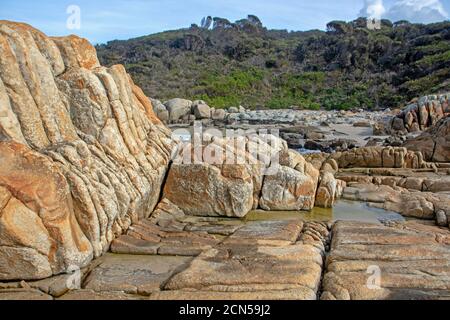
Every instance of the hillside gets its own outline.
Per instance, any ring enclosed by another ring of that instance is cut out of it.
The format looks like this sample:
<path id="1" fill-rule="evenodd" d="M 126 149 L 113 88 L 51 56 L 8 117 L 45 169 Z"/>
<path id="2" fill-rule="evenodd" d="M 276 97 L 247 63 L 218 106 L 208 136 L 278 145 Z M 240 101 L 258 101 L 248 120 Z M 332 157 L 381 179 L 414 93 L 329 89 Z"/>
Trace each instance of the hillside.
<path id="1" fill-rule="evenodd" d="M 220 18 L 208 19 L 202 27 L 194 25 L 186 29 L 165 32 L 125 41 L 113 41 L 97 47 L 99 58 L 104 65 L 123 64 L 136 82 L 147 95 L 163 100 L 177 97 L 206 100 L 212 107 L 227 107 L 241 104 L 251 107 L 283 108 L 293 105 L 313 109 L 321 108 L 332 109 L 395 107 L 415 97 L 431 93 L 450 91 L 450 21 L 426 25 L 409 23 L 405 21 L 393 23 L 384 19 L 381 30 L 369 30 L 363 18 L 348 23 L 339 21 L 329 22 L 326 31 L 289 32 L 285 30 L 267 30 L 256 16 L 250 16 L 234 23 Z"/>

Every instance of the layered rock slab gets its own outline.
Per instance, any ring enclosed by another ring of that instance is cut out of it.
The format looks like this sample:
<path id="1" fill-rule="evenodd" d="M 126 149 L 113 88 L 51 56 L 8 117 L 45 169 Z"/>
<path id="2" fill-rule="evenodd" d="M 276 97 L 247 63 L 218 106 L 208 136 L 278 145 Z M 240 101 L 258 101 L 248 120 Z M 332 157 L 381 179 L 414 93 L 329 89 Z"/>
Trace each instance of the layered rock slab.
<path id="1" fill-rule="evenodd" d="M 319 249 L 309 245 L 293 245 L 280 247 L 264 247 L 266 246 L 248 248 L 228 247 L 213 249 L 205 252 L 195 259 L 187 269 L 171 278 L 164 288 L 166 290 L 180 290 L 191 289 L 204 291 L 237 292 L 278 291 L 301 289 L 303 293 L 308 292 L 303 297 L 309 299 L 314 299 L 320 281 L 322 257 Z"/>
<path id="2" fill-rule="evenodd" d="M 450 245 L 450 232 L 446 229 L 414 221 L 410 221 L 390 227 L 374 224 L 355 222 L 337 222 L 332 229 L 334 235 L 331 246 L 331 251 L 326 263 L 326 272 L 324 277 L 322 299 L 354 300 L 377 299 L 450 299 Z"/>
<path id="3" fill-rule="evenodd" d="M 324 249 L 316 245 L 320 242 L 302 236 L 301 231 L 306 229 L 301 221 L 275 221 L 269 222 L 249 223 L 237 231 L 220 245 L 204 252 L 192 261 L 187 269 L 173 276 L 164 287 L 164 290 L 151 296 L 151 299 L 186 299 L 189 293 L 193 296 L 204 297 L 209 293 L 211 298 L 238 299 L 249 299 L 253 298 L 270 299 L 315 299 L 321 277 Z"/>
<path id="4" fill-rule="evenodd" d="M 254 245 L 277 246 L 289 245 L 297 241 L 303 228 L 303 222 L 294 220 L 295 221 L 267 221 L 249 222 L 234 233 L 223 242 L 226 245 Z"/>
<path id="5" fill-rule="evenodd" d="M 0 288 L 0 300 L 5 300 L 12 301 L 16 300 L 20 301 L 27 300 L 27 301 L 34 300 L 40 301 L 53 300 L 52 296 L 46 294 L 38 290 L 34 289 L 17 289 L 1 290 Z"/>
<path id="6" fill-rule="evenodd" d="M 192 256 L 196 256 L 203 251 L 211 248 L 220 242 L 214 236 L 200 232 L 199 233 L 169 228 L 165 228 L 158 226 L 147 220 L 143 220 L 132 225 L 125 236 L 123 235 L 114 240 L 111 245 L 111 251 L 118 254 L 153 255 Z"/>
<path id="7" fill-rule="evenodd" d="M 103 257 L 100 266 L 93 270 L 84 283 L 83 289 L 92 290 L 95 292 L 124 292 L 128 294 L 150 295 L 153 291 L 159 291 L 166 281 L 175 273 L 183 269 L 191 258 L 181 257 L 142 256 L 140 255 L 120 255 L 108 254 Z"/>

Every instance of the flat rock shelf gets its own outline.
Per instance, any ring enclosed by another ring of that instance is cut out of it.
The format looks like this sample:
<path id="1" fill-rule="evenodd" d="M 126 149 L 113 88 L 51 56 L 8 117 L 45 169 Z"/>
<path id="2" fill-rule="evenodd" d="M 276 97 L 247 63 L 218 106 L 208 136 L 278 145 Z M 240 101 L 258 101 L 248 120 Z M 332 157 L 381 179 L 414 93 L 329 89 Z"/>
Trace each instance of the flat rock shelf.
<path id="1" fill-rule="evenodd" d="M 322 215 L 317 213 L 253 212 L 245 219 L 240 219 L 187 216 L 177 224 L 160 227 L 146 220 L 135 223 L 126 234 L 113 241 L 111 252 L 92 262 L 90 266 L 82 270 L 79 286 L 67 288 L 73 275 L 64 275 L 33 282 L 16 282 L 0 283 L 0 299 L 125 300 L 245 300 L 264 299 L 268 300 L 365 299 L 450 299 L 450 230 L 435 226 L 433 222 L 411 219 L 399 219 L 390 212 L 379 209 L 359 211 L 365 204 L 342 200 L 332 211 L 322 210 Z M 352 206 L 360 216 L 352 215 Z M 347 221 L 341 220 L 346 211 Z M 377 271 L 380 277 L 373 281 Z"/>

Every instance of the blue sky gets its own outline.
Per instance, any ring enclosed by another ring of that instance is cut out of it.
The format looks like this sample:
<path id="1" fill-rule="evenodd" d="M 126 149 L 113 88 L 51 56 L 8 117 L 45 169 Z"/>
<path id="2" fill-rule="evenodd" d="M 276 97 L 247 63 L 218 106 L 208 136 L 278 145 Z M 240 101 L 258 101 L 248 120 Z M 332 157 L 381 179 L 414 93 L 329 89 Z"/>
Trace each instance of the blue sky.
<path id="1" fill-rule="evenodd" d="M 234 21 L 245 17 L 249 14 L 254 14 L 261 18 L 265 26 L 272 28 L 296 30 L 324 29 L 328 21 L 335 20 L 353 20 L 373 4 L 381 6 L 384 17 L 396 20 L 405 19 L 416 22 L 427 22 L 449 20 L 450 0 L 288 0 L 124 0 L 0 0 L 0 19 L 26 22 L 50 35 L 63 35 L 74 33 L 87 38 L 95 44 L 116 39 L 126 39 L 162 31 L 187 27 L 192 23 L 199 23 L 204 15 L 219 16 Z M 70 5 L 77 5 L 81 10 L 81 29 L 67 29 L 67 20 L 69 16 L 66 11 Z"/>

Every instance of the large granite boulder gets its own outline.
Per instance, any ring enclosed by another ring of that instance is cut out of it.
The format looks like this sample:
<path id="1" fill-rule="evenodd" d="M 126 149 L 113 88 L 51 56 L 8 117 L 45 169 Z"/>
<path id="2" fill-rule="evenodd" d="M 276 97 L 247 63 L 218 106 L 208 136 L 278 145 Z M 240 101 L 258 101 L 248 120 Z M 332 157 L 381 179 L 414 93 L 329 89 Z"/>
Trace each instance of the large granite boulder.
<path id="1" fill-rule="evenodd" d="M 153 110 L 159 119 L 164 122 L 168 122 L 169 120 L 169 112 L 165 106 L 161 101 L 155 99 L 151 99 L 152 104 L 153 106 Z"/>
<path id="2" fill-rule="evenodd" d="M 211 112 L 211 118 L 214 120 L 221 121 L 225 120 L 226 116 L 227 115 L 225 110 L 221 109 L 213 109 Z"/>
<path id="3" fill-rule="evenodd" d="M 282 150 L 280 154 L 278 167 L 270 174 L 265 177 L 261 194 L 260 205 L 263 210 L 276 210 L 280 211 L 291 210 L 310 210 L 314 207 L 315 197 L 319 175 L 319 171 L 313 167 L 313 165 L 307 162 L 301 155 L 294 151 L 290 150 Z"/>
<path id="4" fill-rule="evenodd" d="M 182 209 L 185 213 L 190 215 L 243 217 L 253 208 L 253 185 L 252 176 L 245 166 L 241 165 L 230 165 L 216 166 L 205 163 L 201 164 L 174 164 L 171 166 L 168 178 L 164 187 L 164 197 Z"/>
<path id="5" fill-rule="evenodd" d="M 192 105 L 192 112 L 196 118 L 197 119 L 207 119 L 211 118 L 211 110 L 209 106 L 203 101 L 199 100 L 195 101 L 194 101 Z"/>
<path id="6" fill-rule="evenodd" d="M 0 229 L 0 278 L 7 280 L 20 278 L 37 279 L 64 272 L 70 266 L 82 267 L 106 251 L 114 238 L 126 231 L 132 222 L 149 216 L 158 202 L 162 183 L 166 173 L 173 145 L 170 132 L 153 113 L 151 102 L 133 82 L 122 66 L 103 67 L 99 64 L 94 47 L 85 40 L 74 36 L 51 39 L 29 25 L 0 20 L 0 203 Z"/>
<path id="7" fill-rule="evenodd" d="M 174 121 L 176 121 L 191 113 L 192 101 L 184 99 L 176 98 L 175 98 L 164 103 L 165 107 L 166 107 L 168 112 L 169 112 L 169 120 Z"/>
<path id="8" fill-rule="evenodd" d="M 266 174 L 277 172 L 277 167 L 272 165 L 273 158 L 278 156 L 279 152 L 283 150 L 287 152 L 287 143 L 273 136 L 267 135 L 251 135 L 227 138 L 212 137 L 210 141 L 203 142 L 198 145 L 194 143 L 186 143 L 180 147 L 170 168 L 163 192 L 163 198 L 168 200 L 188 215 L 243 217 L 252 209 L 256 209 L 260 204 L 260 196 L 263 185 L 263 181 Z M 300 172 L 296 171 L 300 177 Z"/>

